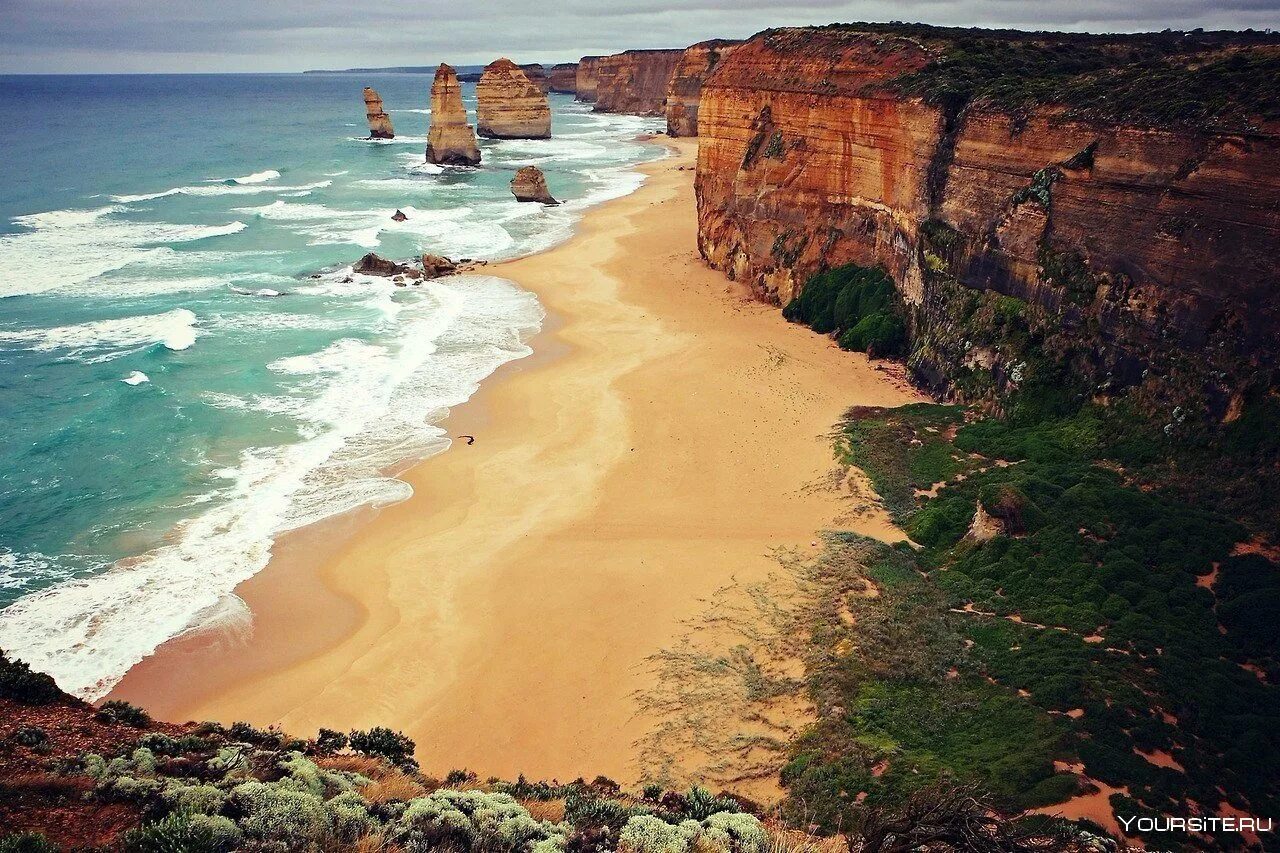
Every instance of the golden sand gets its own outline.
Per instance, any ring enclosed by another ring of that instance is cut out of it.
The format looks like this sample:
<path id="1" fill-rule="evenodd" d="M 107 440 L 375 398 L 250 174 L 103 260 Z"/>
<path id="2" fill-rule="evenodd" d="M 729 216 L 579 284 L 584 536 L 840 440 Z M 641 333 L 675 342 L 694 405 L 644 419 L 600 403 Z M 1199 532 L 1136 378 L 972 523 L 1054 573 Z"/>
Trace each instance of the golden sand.
<path id="1" fill-rule="evenodd" d="M 465 767 L 487 776 L 573 779 L 603 774 L 628 783 L 637 777 L 634 743 L 652 722 L 637 714 L 634 693 L 650 685 L 647 657 L 672 642 L 718 587 L 766 576 L 775 566 L 769 551 L 782 545 L 809 549 L 817 531 L 834 523 L 884 538 L 901 538 L 881 510 L 852 513 L 858 497 L 814 485 L 833 480 L 829 430 L 850 404 L 896 405 L 920 399 L 900 378 L 782 317 L 700 262 L 696 249 L 692 142 L 671 142 L 673 156 L 645 167 L 650 179 L 638 192 L 592 210 L 569 242 L 544 254 L 488 268 L 535 292 L 550 314 L 531 358 L 505 366 L 444 424 L 452 433 L 476 436 L 406 472 L 414 497 L 378 512 L 367 511 L 285 538 L 268 568 L 236 590 L 255 616 L 247 638 L 213 631 L 171 642 L 129 674 L 114 695 L 141 703 L 163 718 L 278 723 L 295 734 L 381 724 L 403 730 L 417 741 L 425 771 Z"/>

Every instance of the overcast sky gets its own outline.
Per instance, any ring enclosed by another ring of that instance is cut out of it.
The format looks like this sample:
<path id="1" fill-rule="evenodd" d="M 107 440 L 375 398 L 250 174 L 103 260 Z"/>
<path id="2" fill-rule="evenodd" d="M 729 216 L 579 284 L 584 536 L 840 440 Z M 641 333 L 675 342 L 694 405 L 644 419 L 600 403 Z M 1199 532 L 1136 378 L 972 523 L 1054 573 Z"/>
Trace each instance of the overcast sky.
<path id="1" fill-rule="evenodd" d="M 356 0 L 0 0 L 0 72 L 181 72 L 278 71 L 387 65 L 480 64 L 504 54 L 520 62 L 571 61 L 582 55 L 642 47 L 681 47 L 710 37 L 742 37 L 772 26 L 867 20 L 903 20 L 943 24 L 1114 32 L 1171 28 L 1280 28 L 1280 0 L 866 0 L 862 2 L 757 0 L 389 0 L 362 3 Z"/>

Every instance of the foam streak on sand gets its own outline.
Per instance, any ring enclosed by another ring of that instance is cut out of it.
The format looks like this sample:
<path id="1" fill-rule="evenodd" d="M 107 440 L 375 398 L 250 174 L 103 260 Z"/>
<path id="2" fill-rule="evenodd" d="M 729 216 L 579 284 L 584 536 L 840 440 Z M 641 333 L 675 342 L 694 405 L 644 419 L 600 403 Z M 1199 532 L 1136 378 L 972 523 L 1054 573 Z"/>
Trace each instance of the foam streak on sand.
<path id="1" fill-rule="evenodd" d="M 87 698 L 101 697 L 135 663 L 218 607 L 233 588 L 266 565 L 276 535 L 361 506 L 383 504 L 408 497 L 410 486 L 385 474 L 394 465 L 444 449 L 449 443 L 435 423 L 476 391 L 480 382 L 502 363 L 530 354 L 523 340 L 536 331 L 544 314 L 533 295 L 503 280 L 479 275 L 441 280 L 411 304 L 390 302 L 391 282 L 360 276 L 349 287 L 387 290 L 386 310 L 399 314 L 399 340 L 384 345 L 344 338 L 317 352 L 276 360 L 268 369 L 291 378 L 298 393 L 251 404 L 288 413 L 303 425 L 302 442 L 247 450 L 237 465 L 220 473 L 226 485 L 204 513 L 181 525 L 167 545 L 119 564 L 106 573 L 58 585 L 26 597 L 0 613 L 0 646 L 56 677 L 63 688 Z M 137 372 L 123 381 L 133 385 L 147 380 Z M 173 349 L 185 343 L 170 336 Z"/>
<path id="2" fill-rule="evenodd" d="M 849 404 L 894 405 L 919 399 L 858 356 L 782 319 L 701 264 L 696 251 L 690 144 L 676 143 L 679 156 L 644 167 L 653 176 L 638 192 L 588 212 L 575 236 L 555 250 L 490 268 L 536 292 L 556 321 L 533 345 L 542 356 L 504 371 L 449 417 L 450 433 L 476 436 L 404 474 L 415 493 L 341 539 L 324 526 L 282 543 L 277 562 L 237 589 L 254 614 L 253 639 L 239 648 L 195 636 L 174 641 L 130 673 L 115 693 L 168 718 L 281 723 L 290 731 L 387 725 L 413 736 L 431 773 L 463 765 L 484 776 L 562 778 L 601 773 L 625 782 L 637 778 L 634 743 L 652 721 L 637 715 L 632 694 L 651 685 L 645 658 L 674 641 L 708 598 L 732 579 L 750 583 L 776 569 L 769 552 L 780 545 L 807 548 L 815 533 L 849 508 L 834 491 L 812 488 L 832 466 L 828 431 Z M 883 516 L 872 513 L 842 525 L 873 535 L 900 537 Z"/>

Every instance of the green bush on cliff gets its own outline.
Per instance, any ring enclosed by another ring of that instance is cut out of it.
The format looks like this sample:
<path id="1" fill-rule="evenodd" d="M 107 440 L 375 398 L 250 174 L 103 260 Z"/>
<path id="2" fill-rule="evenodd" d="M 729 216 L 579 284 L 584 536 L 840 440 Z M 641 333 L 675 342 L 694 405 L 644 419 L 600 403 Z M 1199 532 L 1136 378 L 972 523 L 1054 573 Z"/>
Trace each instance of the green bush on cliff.
<path id="1" fill-rule="evenodd" d="M 1222 473 L 1201 477 L 1202 500 L 1186 500 L 1173 488 L 1186 464 L 1199 476 L 1213 458 L 1228 472 L 1269 458 L 1263 429 L 1239 428 L 1250 450 L 1232 446 L 1233 423 L 1218 441 L 1183 449 L 1122 402 L 1098 407 L 1044 379 L 1005 403 L 1009 416 L 965 422 L 960 409 L 929 405 L 849 412 L 839 450 L 849 462 L 862 466 L 921 551 L 835 539 L 823 566 L 857 562 L 880 589 L 879 598 L 850 601 L 856 624 L 845 633 L 835 612 L 814 614 L 817 668 L 808 674 L 817 703 L 844 709 L 798 740 L 782 778 L 789 790 L 788 815 L 808 814 L 831 830 L 847 818 L 848 800 L 865 793 L 867 803 L 897 803 L 923 781 L 946 775 L 981 782 L 1006 807 L 1042 806 L 1065 800 L 1078 790 L 1079 779 L 1053 770 L 1053 761 L 1084 762 L 1088 777 L 1128 789 L 1139 807 L 1163 814 L 1185 811 L 1189 802 L 1223 797 L 1261 809 L 1280 807 L 1280 790 L 1273 769 L 1280 751 L 1280 566 L 1263 554 L 1232 553 L 1250 535 L 1211 497 L 1224 481 Z M 965 535 L 977 505 L 1002 523 L 1004 534 L 979 542 Z M 851 577 L 818 572 L 836 601 L 859 582 Z M 1186 770 L 1158 767 L 1141 756 L 1160 749 Z M 931 476 L 948 482 L 928 494 Z"/>
<path id="2" fill-rule="evenodd" d="M 28 664 L 22 661 L 10 658 L 0 649 L 0 698 L 8 699 L 28 705 L 39 705 L 48 704 L 58 700 L 63 694 L 50 676 L 32 670 Z"/>
<path id="3" fill-rule="evenodd" d="M 842 347 L 881 356 L 900 354 L 905 348 L 906 330 L 901 302 L 895 286 L 882 268 L 864 268 L 851 263 L 812 276 L 793 300 L 783 309 L 784 317 L 791 321 L 807 324 L 816 332 L 836 335 Z"/>

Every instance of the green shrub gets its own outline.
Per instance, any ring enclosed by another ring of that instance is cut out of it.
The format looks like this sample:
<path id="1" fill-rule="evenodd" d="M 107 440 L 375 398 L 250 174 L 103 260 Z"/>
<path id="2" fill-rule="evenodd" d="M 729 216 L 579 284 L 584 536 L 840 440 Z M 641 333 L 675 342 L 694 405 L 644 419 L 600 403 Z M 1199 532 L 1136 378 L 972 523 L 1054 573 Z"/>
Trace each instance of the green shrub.
<path id="1" fill-rule="evenodd" d="M 873 357 L 891 356 L 901 354 L 905 348 L 907 333 L 905 322 L 898 315 L 885 312 L 878 312 L 863 317 L 857 324 L 840 335 L 838 342 L 840 347 L 846 350 L 864 352 Z"/>
<path id="2" fill-rule="evenodd" d="M 685 796 L 685 815 L 691 819 L 700 821 L 718 813 L 739 811 L 737 802 L 726 797 L 719 797 L 712 795 L 710 791 L 700 786 L 693 786 Z"/>
<path id="3" fill-rule="evenodd" d="M 59 853 L 60 848 L 48 840 L 41 834 L 30 832 L 7 834 L 0 837 L 0 853 Z"/>
<path id="4" fill-rule="evenodd" d="M 396 840 L 413 847 L 444 847 L 468 853 L 511 853 L 533 847 L 541 852 L 565 846 L 564 828 L 536 820 L 509 795 L 472 790 L 462 791 L 443 789 L 424 797 L 411 800 L 393 829 Z"/>
<path id="5" fill-rule="evenodd" d="M 242 834 L 232 821 L 225 817 L 204 815 L 173 814 L 163 819 L 129 831 L 121 838 L 121 849 L 126 853 L 223 853 L 236 849 L 241 842 Z"/>
<path id="6" fill-rule="evenodd" d="M 784 317 L 790 321 L 805 323 L 820 334 L 836 333 L 842 347 L 882 356 L 898 354 L 905 348 L 906 330 L 901 302 L 893 282 L 882 268 L 869 269 L 849 264 L 811 276 L 800 292 L 784 309 Z"/>
<path id="7" fill-rule="evenodd" d="M 320 728 L 315 742 L 317 750 L 325 755 L 338 752 L 347 747 L 349 741 L 348 736 L 340 732 L 325 728 Z"/>
<path id="8" fill-rule="evenodd" d="M 326 837 L 331 827 L 331 820 L 323 800 L 314 794 L 276 784 L 255 781 L 240 783 L 231 790 L 231 805 L 243 815 L 239 822 L 244 832 L 252 838 L 264 841 L 283 841 L 306 840 L 318 842 Z"/>
<path id="9" fill-rule="evenodd" d="M 214 815 L 221 811 L 227 800 L 227 793 L 215 786 L 204 784 L 195 785 L 176 785 L 163 791 L 162 798 L 171 811 L 183 814 L 197 814 Z"/>
<path id="10" fill-rule="evenodd" d="M 37 726 L 23 726 L 16 730 L 12 736 L 12 740 L 19 745 L 34 749 L 40 749 L 48 746 L 50 742 L 49 737 L 45 730 Z"/>
<path id="11" fill-rule="evenodd" d="M 4 698 L 28 705 L 45 705 L 56 701 L 64 695 L 52 678 L 46 674 L 34 671 L 23 661 L 10 659 L 0 649 L 0 698 Z"/>
<path id="12" fill-rule="evenodd" d="M 348 738 L 352 749 L 367 756 L 383 758 L 400 767 L 417 770 L 418 765 L 413 756 L 416 746 L 413 740 L 402 733 L 393 731 L 384 727 L 375 727 L 366 731 L 353 730 Z"/>
<path id="13" fill-rule="evenodd" d="M 97 719 L 104 722 L 122 724 L 137 728 L 144 728 L 151 724 L 151 718 L 144 710 L 123 700 L 110 700 L 100 705 L 96 713 Z"/>

